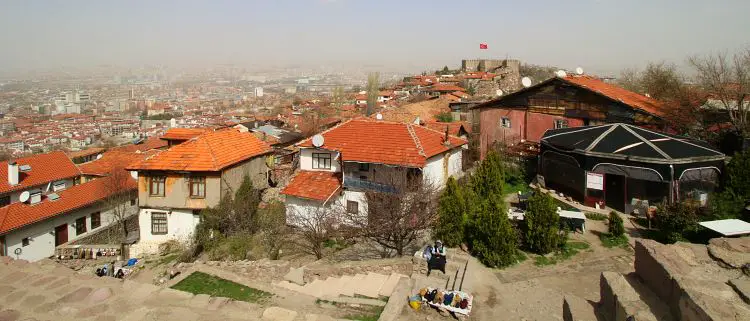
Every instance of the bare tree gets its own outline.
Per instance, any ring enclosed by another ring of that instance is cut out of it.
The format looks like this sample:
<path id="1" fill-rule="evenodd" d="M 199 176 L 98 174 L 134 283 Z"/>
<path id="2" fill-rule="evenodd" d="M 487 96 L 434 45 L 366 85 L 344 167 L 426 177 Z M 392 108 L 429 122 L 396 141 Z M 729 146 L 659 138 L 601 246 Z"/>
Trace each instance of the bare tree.
<path id="1" fill-rule="evenodd" d="M 323 258 L 324 254 L 325 242 L 333 237 L 336 233 L 335 226 L 338 220 L 338 208 L 329 206 L 322 205 L 306 210 L 301 210 L 297 208 L 290 208 L 288 212 L 287 223 L 296 228 L 299 235 L 298 244 L 306 253 L 314 255 L 318 259 Z"/>
<path id="2" fill-rule="evenodd" d="M 105 206 L 112 212 L 113 220 L 113 224 L 119 225 L 119 229 L 112 229 L 113 233 L 109 236 L 112 241 L 123 240 L 127 235 L 128 229 L 127 222 L 127 218 L 137 213 L 137 207 L 131 206 L 131 200 L 136 199 L 137 195 L 136 185 L 135 181 L 128 171 L 121 167 L 115 167 L 110 172 L 107 177 L 103 178 L 104 182 L 104 189 L 107 196 L 104 200 Z"/>
<path id="3" fill-rule="evenodd" d="M 258 209 L 258 227 L 262 242 L 267 253 L 270 259 L 274 260 L 278 259 L 282 248 L 287 244 L 289 231 L 286 222 L 286 214 L 284 204 L 277 201 L 273 201 Z"/>
<path id="4" fill-rule="evenodd" d="M 709 92 L 712 98 L 711 102 L 714 108 L 726 111 L 735 130 L 743 137 L 747 137 L 748 127 L 748 109 L 750 105 L 747 95 L 750 90 L 750 49 L 730 55 L 725 52 L 691 57 L 687 60 L 696 72 L 695 81 Z"/>
<path id="5" fill-rule="evenodd" d="M 431 227 L 437 218 L 437 188 L 432 184 L 424 182 L 421 174 L 414 170 L 401 168 L 392 168 L 394 169 L 379 172 L 369 189 L 365 194 L 367 201 L 367 209 L 366 214 L 347 208 L 344 223 L 352 227 L 353 236 L 362 237 L 378 244 L 388 250 L 394 252 L 399 256 L 403 256 L 408 248 L 427 230 Z"/>
<path id="6" fill-rule="evenodd" d="M 643 91 L 641 84 L 641 78 L 639 70 L 635 68 L 626 68 L 621 71 L 619 76 L 617 79 L 617 84 L 621 87 L 628 90 L 639 93 Z"/>

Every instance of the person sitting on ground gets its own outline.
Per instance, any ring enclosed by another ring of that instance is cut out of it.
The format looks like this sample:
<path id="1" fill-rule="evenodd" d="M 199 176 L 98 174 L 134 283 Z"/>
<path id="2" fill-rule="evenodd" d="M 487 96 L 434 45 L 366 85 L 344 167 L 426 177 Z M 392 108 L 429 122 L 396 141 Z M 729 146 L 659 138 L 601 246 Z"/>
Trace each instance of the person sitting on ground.
<path id="1" fill-rule="evenodd" d="M 432 269 L 439 270 L 445 274 L 446 256 L 446 249 L 440 240 L 437 240 L 432 248 L 431 253 L 431 257 L 428 263 L 428 267 L 427 276 L 429 276 Z"/>

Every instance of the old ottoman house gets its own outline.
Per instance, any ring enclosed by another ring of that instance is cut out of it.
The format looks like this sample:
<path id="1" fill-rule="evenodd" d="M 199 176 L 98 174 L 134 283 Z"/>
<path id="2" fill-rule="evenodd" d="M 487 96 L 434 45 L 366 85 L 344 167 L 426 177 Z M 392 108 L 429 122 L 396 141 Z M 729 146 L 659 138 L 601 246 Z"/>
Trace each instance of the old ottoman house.
<path id="1" fill-rule="evenodd" d="M 480 151 L 483 158 L 492 145 L 499 142 L 509 145 L 525 142 L 538 143 L 546 130 L 552 129 L 612 123 L 625 123 L 654 128 L 664 127 L 662 108 L 662 104 L 656 100 L 624 89 L 587 75 L 568 75 L 564 77 L 555 77 L 535 85 L 482 104 L 477 105 L 472 108 L 479 111 Z"/>
<path id="2" fill-rule="evenodd" d="M 230 128 L 211 131 L 189 139 L 162 152 L 129 166 L 128 170 L 138 171 L 138 187 L 140 239 L 131 249 L 131 254 L 156 251 L 159 244 L 171 240 L 189 242 L 200 219 L 199 213 L 203 209 L 218 205 L 222 197 L 227 193 L 231 193 L 239 187 L 245 174 L 251 178 L 255 188 L 264 188 L 268 186 L 268 173 L 267 158 L 272 152 L 271 146 L 249 133 Z"/>
<path id="3" fill-rule="evenodd" d="M 136 181 L 128 175 L 115 176 L 121 181 L 115 182 L 113 177 L 107 177 L 42 195 L 34 194 L 24 201 L 11 204 L 0 208 L 0 256 L 6 255 L 31 261 L 35 261 L 54 255 L 56 247 L 94 233 L 117 221 L 117 217 L 113 214 L 110 197 L 118 193 L 135 193 Z M 124 204 L 132 208 L 128 213 L 137 213 L 137 206 L 134 199 Z"/>
<path id="4" fill-rule="evenodd" d="M 408 176 L 441 189 L 449 177 L 462 175 L 462 146 L 468 144 L 466 140 L 418 125 L 363 118 L 358 118 L 346 122 L 302 142 L 297 145 L 300 149 L 299 168 L 288 185 L 283 189 L 282 194 L 286 195 L 287 217 L 310 215 L 320 207 L 345 206 L 347 211 L 357 213 L 368 213 L 365 191 L 372 190 L 384 192 L 392 191 L 394 187 L 387 184 L 393 179 L 393 175 Z"/>

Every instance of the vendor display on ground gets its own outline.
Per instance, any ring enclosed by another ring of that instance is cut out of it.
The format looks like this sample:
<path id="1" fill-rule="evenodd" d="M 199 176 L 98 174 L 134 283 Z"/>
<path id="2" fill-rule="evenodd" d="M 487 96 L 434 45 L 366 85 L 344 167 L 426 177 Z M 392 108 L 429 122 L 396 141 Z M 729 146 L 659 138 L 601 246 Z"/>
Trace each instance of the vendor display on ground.
<path id="1" fill-rule="evenodd" d="M 471 312 L 472 306 L 473 296 L 470 294 L 462 291 L 444 290 L 428 287 L 421 289 L 418 294 L 413 295 L 409 300 L 409 303 L 412 308 L 416 310 L 420 309 L 423 303 L 426 303 L 435 308 L 442 309 L 458 314 L 467 315 Z"/>

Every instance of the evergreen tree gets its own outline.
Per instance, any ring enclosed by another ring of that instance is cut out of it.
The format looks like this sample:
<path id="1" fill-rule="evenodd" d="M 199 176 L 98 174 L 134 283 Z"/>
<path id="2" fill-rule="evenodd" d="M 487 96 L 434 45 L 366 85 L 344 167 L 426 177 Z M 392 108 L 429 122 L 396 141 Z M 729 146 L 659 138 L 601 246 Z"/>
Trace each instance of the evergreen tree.
<path id="1" fill-rule="evenodd" d="M 250 232 L 257 231 L 256 216 L 257 209 L 261 199 L 259 190 L 254 189 L 252 181 L 248 175 L 245 175 L 241 184 L 235 192 L 233 203 L 234 211 L 234 221 L 235 227 L 243 231 Z"/>
<path id="2" fill-rule="evenodd" d="M 463 241 L 464 235 L 464 225 L 466 221 L 467 209 L 463 191 L 454 178 L 450 177 L 442 194 L 439 201 L 438 214 L 438 222 L 434 229 L 435 237 L 442 240 L 444 244 L 451 247 L 460 245 Z"/>
<path id="3" fill-rule="evenodd" d="M 491 197 L 481 202 L 476 211 L 468 226 L 470 247 L 471 253 L 477 257 L 482 263 L 490 267 L 505 267 L 516 263 L 517 241 L 517 236 L 507 216 L 505 205 L 501 198 L 497 197 Z"/>
<path id="4" fill-rule="evenodd" d="M 482 199 L 486 199 L 492 196 L 502 198 L 503 192 L 504 175 L 502 161 L 499 155 L 496 151 L 490 151 L 472 176 L 471 182 L 471 186 L 474 192 Z"/>
<path id="5" fill-rule="evenodd" d="M 618 237 L 622 236 L 625 232 L 623 221 L 621 217 L 614 211 L 609 214 L 608 221 L 609 224 L 608 228 L 609 232 L 612 237 Z"/>
<path id="6" fill-rule="evenodd" d="M 528 209 L 524 216 L 523 225 L 523 238 L 525 245 L 529 251 L 539 254 L 546 254 L 551 252 L 557 248 L 561 242 L 559 231 L 559 216 L 556 211 L 554 200 L 551 196 L 545 193 L 536 192 L 528 201 Z"/>
<path id="7" fill-rule="evenodd" d="M 725 186 L 725 190 L 731 194 L 736 199 L 744 201 L 750 199 L 750 149 L 734 155 L 728 165 L 725 172 L 726 176 Z"/>

